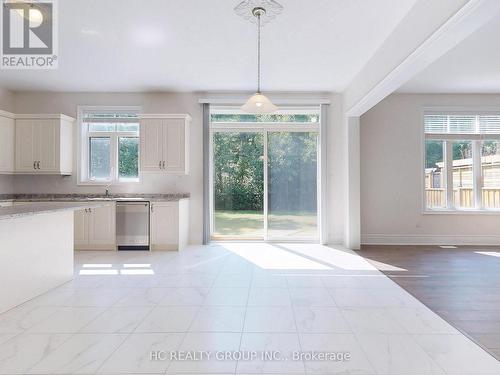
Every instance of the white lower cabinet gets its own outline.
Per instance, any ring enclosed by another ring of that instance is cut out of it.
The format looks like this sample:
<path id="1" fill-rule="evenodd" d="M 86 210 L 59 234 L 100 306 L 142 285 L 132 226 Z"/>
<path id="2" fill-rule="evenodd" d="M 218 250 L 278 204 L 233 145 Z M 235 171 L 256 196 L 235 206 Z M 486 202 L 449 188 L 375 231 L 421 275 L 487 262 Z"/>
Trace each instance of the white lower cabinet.
<path id="1" fill-rule="evenodd" d="M 151 202 L 150 207 L 151 214 L 150 217 L 150 240 L 151 250 L 183 250 L 187 245 L 188 240 L 189 206 L 189 199 L 180 199 L 179 201 L 171 202 Z"/>
<path id="2" fill-rule="evenodd" d="M 188 245 L 189 225 L 189 199 L 180 199 L 179 201 L 165 202 L 156 202 L 154 201 L 150 203 L 150 250 L 182 250 Z M 116 206 L 114 202 L 108 205 L 84 210 L 76 211 L 74 217 L 74 238 L 75 250 L 116 250 Z"/>
<path id="3" fill-rule="evenodd" d="M 91 208 L 75 212 L 74 221 L 74 241 L 76 250 L 113 250 L 116 248 L 115 223 L 115 204 L 111 203 L 105 206 Z"/>

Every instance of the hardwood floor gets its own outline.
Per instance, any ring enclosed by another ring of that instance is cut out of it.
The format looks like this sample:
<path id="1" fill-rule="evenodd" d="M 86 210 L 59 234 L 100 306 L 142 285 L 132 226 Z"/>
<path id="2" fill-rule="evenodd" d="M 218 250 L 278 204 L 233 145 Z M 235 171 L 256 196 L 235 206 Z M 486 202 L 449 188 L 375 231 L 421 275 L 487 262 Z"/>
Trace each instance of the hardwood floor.
<path id="1" fill-rule="evenodd" d="M 443 249 L 437 246 L 394 246 L 366 245 L 358 252 L 398 284 L 460 331 L 468 336 L 500 361 L 500 248 L 488 247 L 461 247 L 453 249 Z"/>

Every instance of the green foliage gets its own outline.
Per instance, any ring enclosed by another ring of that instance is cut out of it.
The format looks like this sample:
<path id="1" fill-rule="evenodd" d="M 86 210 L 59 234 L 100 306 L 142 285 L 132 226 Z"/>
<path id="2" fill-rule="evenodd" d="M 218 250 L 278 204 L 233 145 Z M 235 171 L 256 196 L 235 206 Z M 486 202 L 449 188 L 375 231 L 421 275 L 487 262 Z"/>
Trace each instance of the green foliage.
<path id="1" fill-rule="evenodd" d="M 301 132 L 270 132 L 268 135 L 268 152 L 269 194 L 269 207 L 271 212 L 292 210 L 297 211 L 316 211 L 317 199 L 317 135 L 313 133 Z"/>
<path id="2" fill-rule="evenodd" d="M 472 158 L 472 142 L 470 141 L 455 141 L 452 148 L 453 152 L 453 160 L 458 160 Z"/>
<path id="3" fill-rule="evenodd" d="M 139 139 L 136 137 L 120 137 L 119 140 L 119 176 L 123 178 L 133 178 L 138 177 L 138 155 Z"/>
<path id="4" fill-rule="evenodd" d="M 444 156 L 443 152 L 444 150 L 443 145 L 443 141 L 437 141 L 431 140 L 433 141 L 426 141 L 426 168 L 437 168 L 437 162 L 443 162 L 443 158 Z"/>
<path id="5" fill-rule="evenodd" d="M 244 210 L 263 211 L 264 184 L 263 177 L 264 172 L 263 157 L 264 147 L 262 133 L 240 132 L 221 132 L 214 134 L 213 142 L 214 154 L 214 198 L 216 210 Z M 292 210 L 315 211 L 317 195 L 317 135 L 313 133 L 269 132 L 268 139 L 269 207 L 271 211 L 284 210 Z"/>
<path id="6" fill-rule="evenodd" d="M 242 122 L 246 123 L 251 122 L 260 123 L 264 122 L 271 123 L 269 122 L 286 123 L 292 122 L 299 123 L 315 123 L 319 121 L 319 114 L 211 114 L 211 122 Z"/>
<path id="7" fill-rule="evenodd" d="M 496 155 L 500 154 L 500 142 L 496 141 L 484 141 L 482 145 L 482 155 L 485 156 Z"/>
<path id="8" fill-rule="evenodd" d="M 254 210 L 263 211 L 263 135 L 258 133 L 250 133 L 242 132 L 240 133 L 215 133 L 213 141 L 214 153 L 214 181 L 215 209 L 238 210 Z"/>

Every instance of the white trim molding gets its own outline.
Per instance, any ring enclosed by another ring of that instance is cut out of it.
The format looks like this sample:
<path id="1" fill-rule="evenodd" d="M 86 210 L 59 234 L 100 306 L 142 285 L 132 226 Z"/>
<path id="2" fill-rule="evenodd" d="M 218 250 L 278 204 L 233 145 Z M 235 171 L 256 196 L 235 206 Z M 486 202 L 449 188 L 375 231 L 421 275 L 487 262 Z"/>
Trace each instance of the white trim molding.
<path id="1" fill-rule="evenodd" d="M 1 110 L 0 111 L 0 117 L 7 117 L 5 118 L 15 119 L 16 114 L 7 111 Z"/>
<path id="2" fill-rule="evenodd" d="M 489 245 L 496 246 L 500 245 L 500 235 L 429 235 L 407 234 L 398 235 L 390 234 L 363 234 L 361 239 L 362 245 L 460 245 Z"/>
<path id="3" fill-rule="evenodd" d="M 67 121 L 74 122 L 76 119 L 72 117 L 62 114 L 15 114 L 15 119 L 54 119 Z"/>
<path id="4" fill-rule="evenodd" d="M 192 120 L 192 117 L 188 114 L 148 114 L 142 113 L 140 114 L 139 115 L 139 119 L 186 119 L 190 121 Z"/>
<path id="5" fill-rule="evenodd" d="M 345 92 L 346 98 L 345 103 L 347 116 L 360 116 L 400 87 L 412 77 L 423 70 L 497 15 L 500 11 L 500 2 L 496 0 L 469 0 L 458 8 L 451 7 L 453 2 L 427 1 L 418 2 L 379 49 L 362 71 L 355 78 Z M 418 39 L 419 33 L 411 28 L 418 22 L 426 21 L 427 16 L 426 30 L 419 30 L 422 41 Z M 400 48 L 411 43 L 415 43 L 412 51 L 407 48 Z M 421 35 L 425 31 L 427 35 Z"/>

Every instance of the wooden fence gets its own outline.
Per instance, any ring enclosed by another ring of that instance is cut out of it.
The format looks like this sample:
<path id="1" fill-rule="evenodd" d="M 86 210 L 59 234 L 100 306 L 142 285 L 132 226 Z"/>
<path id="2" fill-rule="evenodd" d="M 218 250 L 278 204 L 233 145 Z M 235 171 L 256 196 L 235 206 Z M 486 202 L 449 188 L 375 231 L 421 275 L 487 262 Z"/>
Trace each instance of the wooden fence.
<path id="1" fill-rule="evenodd" d="M 453 201 L 455 207 L 470 208 L 474 208 L 474 197 L 472 188 L 456 188 L 453 193 L 454 203 Z M 426 188 L 426 200 L 428 208 L 441 208 L 445 207 L 446 201 L 446 193 L 445 189 L 439 188 Z M 482 195 L 482 200 L 484 208 L 500 208 L 500 188 L 483 188 Z"/>

